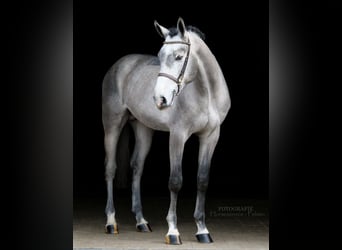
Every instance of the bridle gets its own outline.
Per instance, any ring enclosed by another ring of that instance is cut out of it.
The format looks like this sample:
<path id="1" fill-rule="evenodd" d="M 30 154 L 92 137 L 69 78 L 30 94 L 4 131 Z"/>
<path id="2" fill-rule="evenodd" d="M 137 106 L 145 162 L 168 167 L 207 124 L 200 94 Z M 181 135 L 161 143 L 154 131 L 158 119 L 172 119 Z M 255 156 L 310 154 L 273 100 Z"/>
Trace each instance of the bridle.
<path id="1" fill-rule="evenodd" d="M 190 40 L 187 41 L 189 42 L 179 41 L 170 41 L 162 43 L 164 44 L 184 44 L 189 46 L 181 71 L 178 77 L 177 78 L 172 75 L 165 73 L 160 72 L 158 75 L 159 78 L 159 76 L 168 78 L 173 81 L 177 84 L 178 88 L 176 95 L 177 95 L 180 93 L 182 85 L 182 82 L 186 68 L 187 66 L 190 53 Z"/>

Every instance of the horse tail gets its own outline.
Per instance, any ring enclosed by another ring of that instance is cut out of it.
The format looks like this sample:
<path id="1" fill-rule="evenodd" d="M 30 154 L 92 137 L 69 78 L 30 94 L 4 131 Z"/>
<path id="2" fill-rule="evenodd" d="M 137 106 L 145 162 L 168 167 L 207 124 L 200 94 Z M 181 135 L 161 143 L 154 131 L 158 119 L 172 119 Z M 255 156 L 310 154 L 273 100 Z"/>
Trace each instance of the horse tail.
<path id="1" fill-rule="evenodd" d="M 115 187 L 121 189 L 126 189 L 128 186 L 128 179 L 130 167 L 130 162 L 129 141 L 129 135 L 130 133 L 128 124 L 126 124 L 122 130 L 118 143 L 116 157 L 117 166 L 115 179 L 114 184 L 115 182 Z"/>

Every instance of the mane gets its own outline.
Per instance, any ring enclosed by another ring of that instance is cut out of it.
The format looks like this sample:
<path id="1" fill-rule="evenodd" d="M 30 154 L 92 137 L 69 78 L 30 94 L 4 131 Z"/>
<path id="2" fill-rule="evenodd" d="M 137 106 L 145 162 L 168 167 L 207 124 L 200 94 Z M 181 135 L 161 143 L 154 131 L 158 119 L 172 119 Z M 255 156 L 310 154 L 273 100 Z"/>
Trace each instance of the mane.
<path id="1" fill-rule="evenodd" d="M 198 36 L 203 40 L 205 40 L 205 34 L 196 27 L 189 25 L 190 26 L 186 26 L 186 30 L 189 32 L 195 33 Z M 173 27 L 172 26 L 169 30 L 169 33 L 170 37 L 174 37 L 175 36 L 179 34 L 177 33 L 179 33 L 177 28 Z"/>
<path id="2" fill-rule="evenodd" d="M 196 34 L 204 41 L 205 39 L 205 35 L 201 30 L 194 26 L 188 25 L 190 26 L 186 26 L 187 31 L 192 32 Z"/>

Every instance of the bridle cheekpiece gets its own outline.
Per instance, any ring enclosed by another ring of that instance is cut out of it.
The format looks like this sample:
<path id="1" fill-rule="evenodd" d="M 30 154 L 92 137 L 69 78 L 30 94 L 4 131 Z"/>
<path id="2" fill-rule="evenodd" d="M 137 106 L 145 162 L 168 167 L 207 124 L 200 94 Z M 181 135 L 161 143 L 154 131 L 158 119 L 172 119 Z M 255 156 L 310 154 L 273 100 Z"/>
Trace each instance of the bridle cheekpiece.
<path id="1" fill-rule="evenodd" d="M 177 78 L 172 75 L 165 73 L 160 72 L 158 75 L 159 78 L 159 76 L 168 78 L 176 83 L 178 87 L 178 90 L 176 94 L 177 95 L 179 94 L 181 89 L 182 83 L 182 81 L 184 77 L 185 71 L 187 66 L 190 53 L 190 42 L 188 39 L 188 42 L 180 41 L 165 41 L 164 44 L 183 44 L 188 45 L 189 48 L 188 48 L 186 56 L 180 73 Z"/>

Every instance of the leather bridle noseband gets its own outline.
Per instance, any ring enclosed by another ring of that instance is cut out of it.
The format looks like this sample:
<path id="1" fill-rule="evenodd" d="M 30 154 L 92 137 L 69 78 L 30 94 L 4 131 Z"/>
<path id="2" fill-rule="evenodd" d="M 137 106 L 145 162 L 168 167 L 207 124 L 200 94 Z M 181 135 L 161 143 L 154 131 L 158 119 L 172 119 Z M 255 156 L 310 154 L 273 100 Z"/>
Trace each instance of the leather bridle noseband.
<path id="1" fill-rule="evenodd" d="M 190 53 L 190 41 L 186 42 L 182 41 L 169 41 L 167 42 L 162 43 L 165 44 L 184 44 L 189 46 L 181 71 L 178 77 L 177 78 L 172 75 L 165 73 L 160 72 L 158 75 L 159 78 L 159 76 L 168 78 L 173 81 L 177 84 L 178 88 L 176 95 L 178 95 L 180 92 L 182 83 L 181 85 L 181 83 L 183 79 L 185 71 L 187 66 Z"/>

